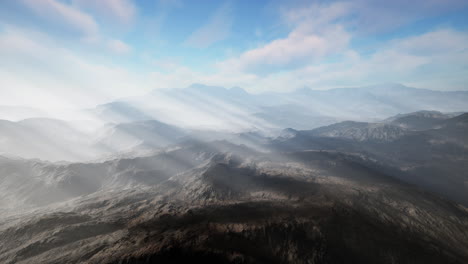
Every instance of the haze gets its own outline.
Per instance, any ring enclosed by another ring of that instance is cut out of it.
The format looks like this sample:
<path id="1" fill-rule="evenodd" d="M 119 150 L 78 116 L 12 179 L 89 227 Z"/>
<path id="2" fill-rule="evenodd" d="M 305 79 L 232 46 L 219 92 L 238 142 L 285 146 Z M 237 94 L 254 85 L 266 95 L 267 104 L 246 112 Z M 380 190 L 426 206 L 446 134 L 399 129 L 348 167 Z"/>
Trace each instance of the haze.
<path id="1" fill-rule="evenodd" d="M 311 264 L 360 263 L 409 264 L 468 263 L 468 1 L 453 0 L 409 1 L 215 0 L 5 0 L 0 2 L 0 263 L 97 263 L 101 264 L 188 263 L 288 263 Z"/>
<path id="2" fill-rule="evenodd" d="M 362 86 L 392 82 L 396 82 L 413 87 L 437 90 L 466 90 L 467 42 L 466 1 L 394 1 L 390 3 L 378 1 L 256 1 L 252 3 L 245 1 L 204 1 L 202 5 L 192 1 L 167 0 L 161 1 L 134 1 L 126 0 L 104 1 L 70 0 L 4 1 L 0 7 L 0 75 L 2 90 L 1 105 L 29 106 L 46 110 L 60 108 L 87 108 L 126 96 L 142 95 L 156 88 L 183 88 L 197 82 L 212 86 L 241 87 L 252 93 L 292 91 L 301 88 L 321 89 Z"/>

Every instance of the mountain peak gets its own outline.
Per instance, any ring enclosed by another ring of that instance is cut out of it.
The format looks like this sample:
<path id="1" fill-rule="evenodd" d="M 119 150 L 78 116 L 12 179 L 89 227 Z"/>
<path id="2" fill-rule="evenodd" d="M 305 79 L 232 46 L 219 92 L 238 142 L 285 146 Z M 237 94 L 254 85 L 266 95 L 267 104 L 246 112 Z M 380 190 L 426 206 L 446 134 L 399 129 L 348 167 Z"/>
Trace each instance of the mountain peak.
<path id="1" fill-rule="evenodd" d="M 411 88 L 400 83 L 392 82 L 387 82 L 385 83 L 384 83 L 372 85 L 362 87 L 366 89 L 383 90 L 402 89 L 411 89 Z"/>
<path id="2" fill-rule="evenodd" d="M 190 85 L 186 88 L 189 89 L 222 89 L 226 90 L 226 88 L 222 87 L 207 85 L 199 83 L 194 83 Z"/>
<path id="3" fill-rule="evenodd" d="M 237 94 L 248 94 L 248 92 L 246 92 L 243 88 L 236 86 L 231 88 L 230 87 L 229 91 Z"/>
<path id="4" fill-rule="evenodd" d="M 198 93 L 205 93 L 211 96 L 213 95 L 218 96 L 222 96 L 227 98 L 239 96 L 244 97 L 249 95 L 250 94 L 243 89 L 239 87 L 226 88 L 221 86 L 213 86 L 196 83 L 195 83 L 185 88 L 189 91 L 194 91 Z"/>

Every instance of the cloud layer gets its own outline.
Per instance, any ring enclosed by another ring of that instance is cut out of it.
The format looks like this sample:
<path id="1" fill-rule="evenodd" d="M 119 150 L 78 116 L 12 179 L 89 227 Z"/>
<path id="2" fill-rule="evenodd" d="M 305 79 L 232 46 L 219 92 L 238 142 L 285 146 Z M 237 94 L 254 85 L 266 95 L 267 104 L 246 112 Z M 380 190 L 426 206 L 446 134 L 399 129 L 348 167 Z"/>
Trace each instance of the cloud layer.
<path id="1" fill-rule="evenodd" d="M 420 87 L 443 90 L 468 90 L 468 34 L 466 20 L 454 18 L 467 15 L 468 2 L 455 0 L 439 0 L 403 2 L 399 0 L 388 2 L 363 0 L 349 1 L 310 1 L 272 2 L 262 7 L 257 1 L 248 4 L 236 2 L 205 2 L 213 6 L 206 8 L 190 1 L 178 0 L 141 1 L 123 0 L 92 1 L 88 0 L 20 0 L 6 2 L 0 6 L 0 75 L 2 90 L 0 104 L 37 105 L 75 105 L 80 107 L 120 97 L 144 93 L 154 88 L 184 87 L 194 83 L 228 87 L 239 86 L 253 92 L 276 91 L 287 91 L 305 87 L 316 89 L 365 85 L 384 82 L 399 82 Z M 192 14 L 199 18 L 192 21 Z"/>

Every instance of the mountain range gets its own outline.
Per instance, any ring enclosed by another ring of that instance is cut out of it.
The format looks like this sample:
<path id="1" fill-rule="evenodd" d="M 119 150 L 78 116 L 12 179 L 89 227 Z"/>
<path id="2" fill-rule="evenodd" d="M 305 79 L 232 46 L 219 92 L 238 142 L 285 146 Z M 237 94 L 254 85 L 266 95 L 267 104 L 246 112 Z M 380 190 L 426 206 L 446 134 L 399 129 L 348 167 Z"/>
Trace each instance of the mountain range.
<path id="1" fill-rule="evenodd" d="M 421 112 L 416 112 L 411 114 L 390 118 L 381 123 L 370 123 L 346 121 L 332 125 L 311 130 L 299 131 L 288 128 L 286 137 L 280 137 L 272 141 L 280 150 L 302 150 L 313 149 L 338 151 L 348 153 L 359 153 L 396 169 L 395 176 L 407 182 L 412 183 L 442 194 L 468 206 L 467 189 L 468 185 L 467 164 L 468 153 L 467 149 L 468 113 L 452 117 L 452 114 L 445 115 L 437 113 L 439 117 L 435 123 L 426 130 L 420 130 Z M 401 125 L 408 121 L 412 125 Z"/>
<path id="2" fill-rule="evenodd" d="M 184 262 L 225 263 L 468 263 L 468 133 L 467 92 L 439 92 L 390 84 L 377 86 L 316 91 L 304 89 L 285 94 L 273 93 L 251 94 L 239 88 L 227 89 L 196 84 L 184 89 L 155 90 L 146 96 L 127 98 L 83 110 L 93 120 L 61 120 L 44 116 L 19 120 L 0 120 L 0 263 L 179 263 Z"/>
<path id="3" fill-rule="evenodd" d="M 192 142 L 181 145 L 176 149 L 144 158 L 124 159 L 94 164 L 45 165 L 31 164 L 31 168 L 49 171 L 51 176 L 37 178 L 43 181 L 41 188 L 34 187 L 19 194 L 13 193 L 18 189 L 8 185 L 2 193 L 27 197 L 23 204 L 42 202 L 51 205 L 19 214 L 6 211 L 0 223 L 0 260 L 4 263 L 78 263 L 144 263 L 193 261 L 207 263 L 312 263 L 339 263 L 345 261 L 357 263 L 464 263 L 468 258 L 468 210 L 464 207 L 404 183 L 375 169 L 374 161 L 358 156 L 326 151 L 300 151 L 284 153 L 260 153 L 245 146 L 237 146 L 227 142 L 200 143 Z M 75 198 L 64 203 L 58 191 L 73 194 Z M 74 187 L 95 186 L 80 193 Z M 2 170 L 13 161 L 3 160 Z M 22 185 L 39 186 L 25 181 Z"/>
<path id="4" fill-rule="evenodd" d="M 454 113 L 467 111 L 468 91 L 438 91 L 408 87 L 400 84 L 387 83 L 374 86 L 341 88 L 326 90 L 314 90 L 306 88 L 286 93 L 250 93 L 238 87 L 230 88 L 217 87 L 195 84 L 185 88 L 157 89 L 143 96 L 124 98 L 81 111 L 81 115 L 99 121 L 103 124 L 110 123 L 125 123 L 138 121 L 155 120 L 185 128 L 200 129 L 250 130 L 255 129 L 282 129 L 288 127 L 305 130 L 348 120 L 367 122 L 379 121 L 390 116 L 424 110 Z M 17 121 L 22 119 L 42 117 L 64 119 L 62 115 L 41 112 L 28 108 L 1 106 L 0 111 L 0 118 L 16 117 L 9 121 Z"/>
<path id="5" fill-rule="evenodd" d="M 415 112 L 421 109 L 444 112 L 462 112 L 467 111 L 468 92 L 462 91 L 449 91 L 445 92 L 413 88 L 398 84 L 384 84 L 366 87 L 348 88 L 340 88 L 328 90 L 313 90 L 305 88 L 288 93 L 270 93 L 250 94 L 240 88 L 226 89 L 222 87 L 216 87 L 194 84 L 186 88 L 178 89 L 163 89 L 155 90 L 146 96 L 123 99 L 109 104 L 102 105 L 90 110 L 104 120 L 111 120 L 115 122 L 141 121 L 147 119 L 155 119 L 178 126 L 201 127 L 241 127 L 245 129 L 266 129 L 291 127 L 297 129 L 311 129 L 345 120 L 366 121 L 375 121 L 403 113 Z M 206 124 L 193 123 L 182 110 L 187 111 L 200 119 L 207 119 Z M 169 102 L 170 106 L 157 106 L 160 101 Z"/>

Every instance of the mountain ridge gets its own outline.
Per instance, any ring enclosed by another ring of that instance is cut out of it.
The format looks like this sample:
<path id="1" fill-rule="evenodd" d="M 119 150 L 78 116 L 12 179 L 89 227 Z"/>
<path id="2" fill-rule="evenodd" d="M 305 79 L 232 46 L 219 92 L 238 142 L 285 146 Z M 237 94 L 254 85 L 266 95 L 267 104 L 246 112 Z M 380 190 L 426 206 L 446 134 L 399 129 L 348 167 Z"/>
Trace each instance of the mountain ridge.
<path id="1" fill-rule="evenodd" d="M 201 261 L 205 263 L 306 263 L 312 259 L 318 263 L 349 261 L 363 263 L 391 263 L 396 260 L 402 263 L 463 263 L 468 257 L 467 209 L 433 195 L 416 190 L 410 185 L 403 184 L 362 164 L 356 163 L 343 154 L 320 152 L 297 152 L 288 154 L 286 159 L 253 152 L 248 154 L 225 145 L 230 151 L 224 153 L 217 150 L 181 174 L 176 172 L 162 181 L 156 182 L 150 187 L 116 189 L 108 192 L 98 191 L 47 210 L 23 214 L 20 221 L 14 218 L 0 219 L 0 261 L 7 263 L 49 263 L 67 261 L 85 261 L 89 263 L 141 263 L 187 261 Z"/>

